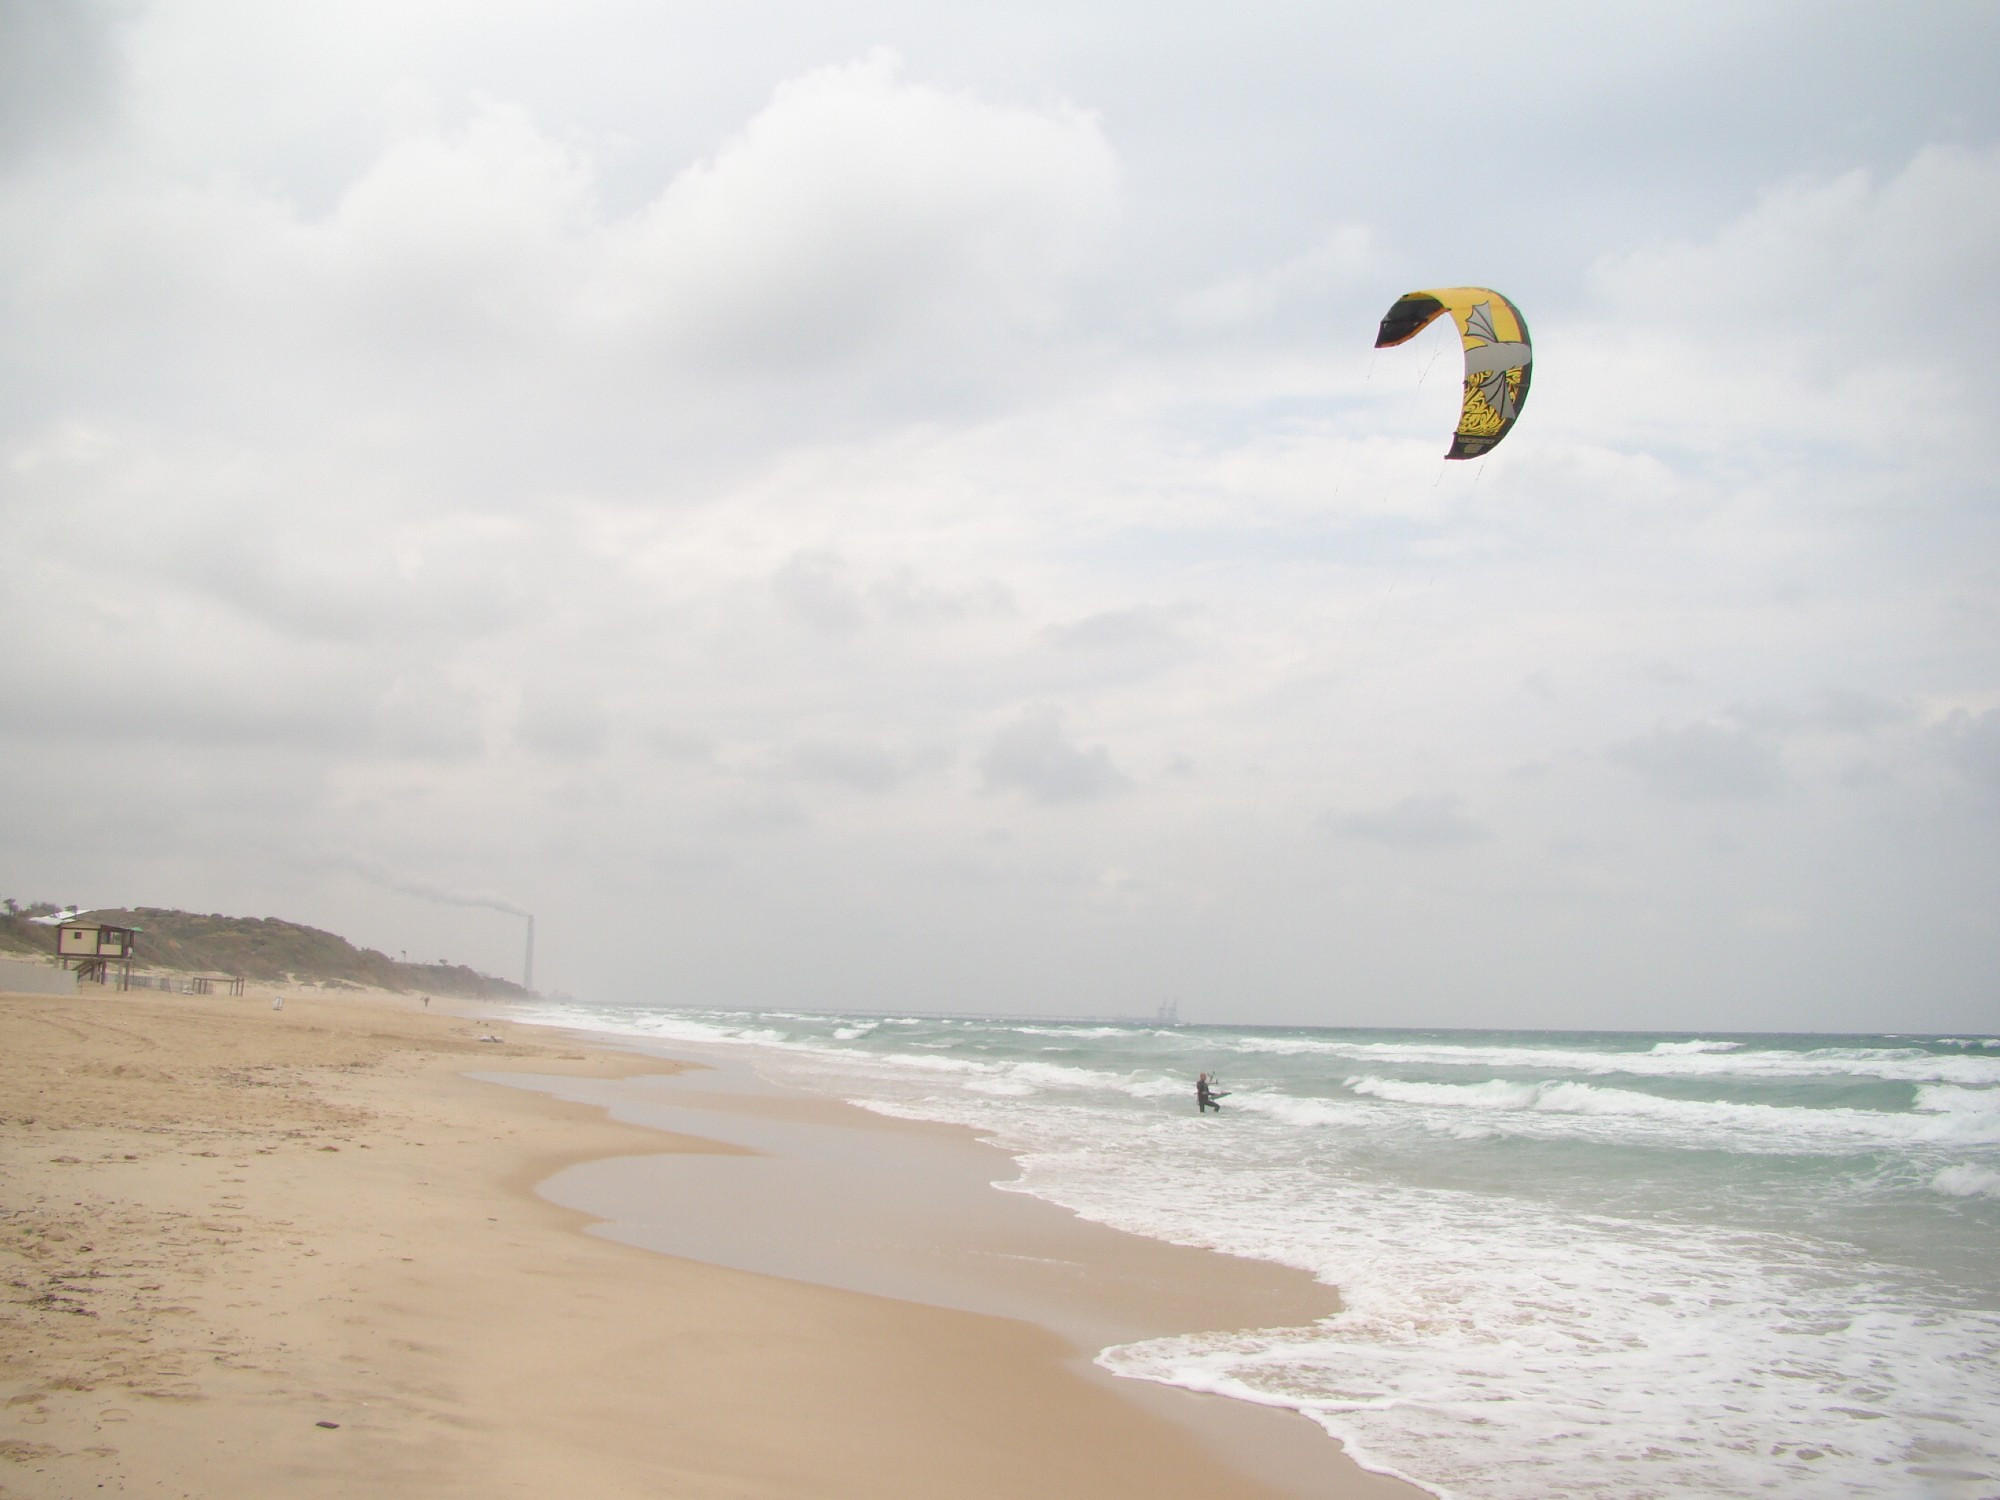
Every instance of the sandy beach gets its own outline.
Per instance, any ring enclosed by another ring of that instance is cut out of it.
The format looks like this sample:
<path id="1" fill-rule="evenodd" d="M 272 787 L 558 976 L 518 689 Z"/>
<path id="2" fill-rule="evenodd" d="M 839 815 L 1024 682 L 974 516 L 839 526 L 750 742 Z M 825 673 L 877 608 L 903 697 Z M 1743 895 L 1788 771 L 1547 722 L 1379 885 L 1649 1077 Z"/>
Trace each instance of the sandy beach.
<path id="1" fill-rule="evenodd" d="M 1089 1358 L 1108 1339 L 1315 1317 L 1338 1304 L 1306 1276 L 1119 1234 L 989 1186 L 1006 1160 L 960 1131 L 881 1120 L 832 1101 L 788 1097 L 721 1069 L 625 1054 L 542 1029 L 423 1010 L 414 997 L 370 994 L 190 997 L 86 988 L 78 998 L 0 995 L 0 1494 L 787 1496 L 1413 1496 L 1420 1492 L 1360 1470 L 1303 1418 L 1106 1376 Z M 609 1202 L 648 1202 L 657 1222 L 617 1222 Z"/>

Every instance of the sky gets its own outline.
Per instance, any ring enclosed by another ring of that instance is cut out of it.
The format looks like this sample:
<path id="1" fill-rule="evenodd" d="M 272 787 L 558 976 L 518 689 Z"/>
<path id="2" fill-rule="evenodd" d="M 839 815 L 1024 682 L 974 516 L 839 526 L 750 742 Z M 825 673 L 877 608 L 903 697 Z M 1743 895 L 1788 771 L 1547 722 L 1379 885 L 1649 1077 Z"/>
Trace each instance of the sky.
<path id="1" fill-rule="evenodd" d="M 611 1003 L 1126 1015 L 1174 1001 L 1192 1021 L 1326 1025 L 1989 1031 L 2000 1027 L 2000 508 L 1992 457 L 2000 227 L 2000 10 L 1986 4 L 1195 4 L 563 0 L 0 0 L 0 895 L 286 917 L 391 953 L 519 976 L 532 911 L 538 987 Z M 1503 289 L 1535 335 L 1533 397 L 1489 458 L 1447 464 L 1459 354 L 1445 329 L 1377 355 L 1375 323 L 1402 292 L 1465 283 Z"/>

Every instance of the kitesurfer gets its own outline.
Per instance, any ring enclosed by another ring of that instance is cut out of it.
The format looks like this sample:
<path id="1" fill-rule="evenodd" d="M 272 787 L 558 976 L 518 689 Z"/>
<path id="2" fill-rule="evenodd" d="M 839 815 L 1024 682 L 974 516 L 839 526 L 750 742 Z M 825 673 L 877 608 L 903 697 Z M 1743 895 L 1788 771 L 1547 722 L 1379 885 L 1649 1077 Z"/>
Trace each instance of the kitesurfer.
<path id="1" fill-rule="evenodd" d="M 1219 1112 L 1220 1108 L 1208 1073 L 1204 1071 L 1199 1074 L 1196 1084 L 1196 1095 L 1199 1113 L 1211 1110 Z"/>

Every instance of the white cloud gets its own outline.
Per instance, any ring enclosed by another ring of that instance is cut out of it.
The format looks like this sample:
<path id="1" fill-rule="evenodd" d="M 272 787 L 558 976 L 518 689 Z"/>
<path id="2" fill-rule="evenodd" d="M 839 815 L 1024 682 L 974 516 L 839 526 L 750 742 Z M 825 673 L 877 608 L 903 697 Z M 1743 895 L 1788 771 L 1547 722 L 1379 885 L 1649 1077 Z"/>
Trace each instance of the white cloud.
<path id="1" fill-rule="evenodd" d="M 1117 161 L 1096 122 L 1076 110 L 996 106 L 970 95 L 899 81 L 895 57 L 880 52 L 863 62 L 816 71 L 779 87 L 768 106 L 710 160 L 684 172 L 645 213 L 612 228 L 601 318 L 623 338 L 636 326 L 710 369 L 772 368 L 789 374 L 921 335 L 933 356 L 943 352 L 932 340 L 1045 322 L 1059 287 L 1097 246 L 1117 201 Z"/>
<path id="2" fill-rule="evenodd" d="M 1266 322 L 1288 312 L 1296 315 L 1301 305 L 1323 304 L 1332 294 L 1345 293 L 1366 275 L 1385 270 L 1374 231 L 1366 225 L 1344 225 L 1329 233 L 1317 247 L 1274 268 L 1249 276 L 1234 277 L 1185 296 L 1174 309 L 1178 318 L 1193 329 L 1226 328 Z"/>
<path id="3" fill-rule="evenodd" d="M 274 186 L 228 174 L 166 174 L 144 159 L 105 160 L 25 178 L 0 204 L 17 332 L 39 342 L 43 381 L 121 395 L 126 413 L 180 407 L 210 431 L 282 429 L 438 464 L 458 488 L 492 474 L 501 490 L 541 474 L 610 471 L 659 483 L 695 449 L 736 446 L 767 454 L 775 416 L 714 388 L 717 379 L 823 385 L 828 410 L 1003 386 L 1061 310 L 1071 282 L 1100 252 L 1119 203 L 1119 163 L 1097 122 L 1069 105 L 1024 106 L 901 80 L 894 57 L 879 55 L 792 79 L 732 138 L 629 211 L 606 206 L 591 144 L 557 137 L 517 105 L 477 100 L 459 124 L 418 117 L 352 176 L 324 212 Z M 647 429 L 669 447 L 647 465 Z"/>
<path id="4" fill-rule="evenodd" d="M 346 191 L 330 218 L 308 227 L 299 272 L 320 282 L 303 289 L 308 297 L 334 291 L 341 313 L 366 320 L 366 331 L 401 344 L 413 343 L 448 349 L 469 342 L 481 350 L 495 339 L 545 338 L 575 314 L 569 302 L 593 274 L 600 226 L 592 166 L 578 153 L 549 140 L 520 109 L 486 103 L 455 133 L 428 130 L 398 140 Z"/>
<path id="5" fill-rule="evenodd" d="M 1886 178 L 1859 170 L 1787 181 L 1711 239 L 1650 246 L 1603 259 L 1592 278 L 1606 317 L 1593 325 L 1549 329 L 1573 345 L 1580 381 L 1562 375 L 1562 361 L 1545 361 L 1578 432 L 1685 447 L 1714 442 L 1721 434 L 1764 448 L 1815 443 L 1836 451 L 1921 461 L 1924 445 L 1951 444 L 1970 403 L 1976 405 L 2000 330 L 2000 309 L 1975 292 L 2000 254 L 2000 148 L 1928 146 Z M 1549 403 L 1538 364 L 1536 414 Z"/>
<path id="6" fill-rule="evenodd" d="M 1900 170 L 1882 177 L 1864 170 L 1796 178 L 1769 191 L 1755 207 L 1711 239 L 1650 247 L 1605 260 L 1594 275 L 1599 290 L 1632 318 L 1685 330 L 1693 323 L 1747 351 L 1764 339 L 1820 351 L 1841 350 L 1828 375 L 1925 352 L 1958 354 L 1988 346 L 2000 335 L 2000 309 L 1969 291 L 1989 267 L 2000 238 L 2000 149 L 1934 145 L 1918 150 Z"/>

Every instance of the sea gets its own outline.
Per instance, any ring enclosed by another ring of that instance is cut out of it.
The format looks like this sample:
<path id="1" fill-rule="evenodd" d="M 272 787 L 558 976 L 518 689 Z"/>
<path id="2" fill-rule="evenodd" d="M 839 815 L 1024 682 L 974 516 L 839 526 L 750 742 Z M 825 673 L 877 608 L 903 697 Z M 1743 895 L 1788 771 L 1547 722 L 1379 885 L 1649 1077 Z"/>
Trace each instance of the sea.
<path id="1" fill-rule="evenodd" d="M 1549 1497 L 2000 1497 L 2000 1037 L 1343 1029 L 673 1009 L 561 1003 L 522 1009 L 521 1019 L 670 1043 L 741 1047 L 773 1081 L 838 1096 L 881 1114 L 971 1126 L 1013 1154 L 1019 1176 L 1001 1184 L 1125 1231 L 1304 1269 L 1337 1289 L 1344 1310 L 1308 1327 L 1206 1330 L 1102 1350 L 1098 1363 L 1125 1376 L 1299 1410 L 1342 1440 L 1356 1460 L 1455 1500 L 1545 1500 Z M 1206 1069 L 1226 1092 L 1220 1114 L 1196 1114 L 1192 1080 Z"/>

